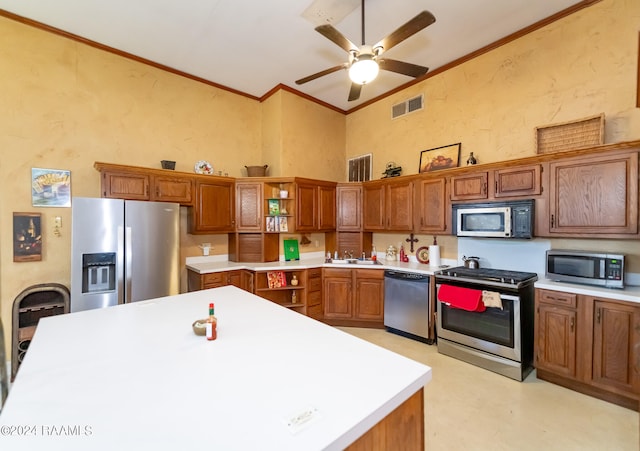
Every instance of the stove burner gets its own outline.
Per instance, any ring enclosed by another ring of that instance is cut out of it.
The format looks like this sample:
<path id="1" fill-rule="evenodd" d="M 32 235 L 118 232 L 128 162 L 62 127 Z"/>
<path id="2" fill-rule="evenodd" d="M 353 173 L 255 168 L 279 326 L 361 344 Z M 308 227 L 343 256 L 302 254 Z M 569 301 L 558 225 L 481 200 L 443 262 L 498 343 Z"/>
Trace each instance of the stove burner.
<path id="1" fill-rule="evenodd" d="M 534 273 L 496 269 L 490 268 L 482 268 L 472 269 L 461 266 L 459 267 L 449 268 L 436 272 L 436 276 L 446 276 L 449 278 L 461 278 L 474 280 L 501 283 L 504 284 L 519 285 L 527 282 L 531 282 L 537 280 L 537 274 Z"/>

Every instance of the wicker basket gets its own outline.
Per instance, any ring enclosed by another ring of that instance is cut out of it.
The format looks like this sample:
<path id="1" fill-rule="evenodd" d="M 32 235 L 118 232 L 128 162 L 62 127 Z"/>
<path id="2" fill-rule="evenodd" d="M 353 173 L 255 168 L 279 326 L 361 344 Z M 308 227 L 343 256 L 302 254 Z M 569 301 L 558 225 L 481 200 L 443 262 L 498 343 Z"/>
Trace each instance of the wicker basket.
<path id="1" fill-rule="evenodd" d="M 535 128 L 535 136 L 537 153 L 541 154 L 565 151 L 579 148 L 596 146 L 604 144 L 604 112 L 602 114 L 577 120 L 544 126 Z"/>

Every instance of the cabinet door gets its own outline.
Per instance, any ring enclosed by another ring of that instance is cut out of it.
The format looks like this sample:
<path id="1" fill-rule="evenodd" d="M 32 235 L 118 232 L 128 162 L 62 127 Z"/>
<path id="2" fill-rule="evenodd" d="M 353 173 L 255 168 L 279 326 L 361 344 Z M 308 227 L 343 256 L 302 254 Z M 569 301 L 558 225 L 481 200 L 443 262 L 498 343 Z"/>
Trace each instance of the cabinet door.
<path id="1" fill-rule="evenodd" d="M 353 185 L 342 185 L 337 187 L 337 229 L 340 231 L 362 231 L 362 188 L 361 184 L 355 184 Z"/>
<path id="2" fill-rule="evenodd" d="M 544 304 L 539 304 L 536 310 L 536 324 L 537 332 L 536 347 L 536 367 L 561 375 L 576 378 L 576 342 L 577 316 L 575 310 Z"/>
<path id="3" fill-rule="evenodd" d="M 529 165 L 498 170 L 494 171 L 495 186 L 494 197 L 498 198 L 505 197 L 513 197 L 539 195 L 541 192 L 541 165 Z"/>
<path id="4" fill-rule="evenodd" d="M 318 231 L 331 231 L 336 229 L 336 186 L 328 186 L 320 185 L 318 188 L 318 200 L 317 221 Z"/>
<path id="5" fill-rule="evenodd" d="M 384 309 L 383 298 L 384 300 L 384 288 L 383 271 L 375 270 L 371 271 L 361 270 L 356 270 L 356 289 L 354 295 L 354 318 L 364 320 L 383 321 Z"/>
<path id="6" fill-rule="evenodd" d="M 574 235 L 637 234 L 638 230 L 638 153 L 625 153 L 607 156 L 584 157 L 550 163 L 549 225 L 551 233 Z"/>
<path id="7" fill-rule="evenodd" d="M 297 204 L 297 210 L 296 231 L 316 231 L 318 228 L 317 217 L 318 205 L 317 186 L 309 184 L 298 183 L 296 188 Z"/>
<path id="8" fill-rule="evenodd" d="M 108 198 L 114 198 L 132 200 L 150 200 L 149 192 L 150 180 L 149 175 L 140 173 L 114 172 L 104 171 L 101 178 L 102 184 L 102 196 Z"/>
<path id="9" fill-rule="evenodd" d="M 593 358 L 593 384 L 615 391 L 628 392 L 636 394 L 640 393 L 640 366 L 638 361 L 640 357 L 640 308 L 632 305 L 624 305 L 596 299 L 594 303 Z"/>
<path id="10" fill-rule="evenodd" d="M 325 276 L 323 282 L 323 291 L 322 295 L 324 308 L 324 317 L 328 319 L 350 319 L 353 317 L 352 284 L 351 270 L 345 270 L 350 275 L 347 277 L 330 277 Z"/>
<path id="11" fill-rule="evenodd" d="M 263 194 L 263 187 L 261 182 L 237 182 L 236 187 L 236 231 L 261 231 L 263 226 L 262 214 Z"/>
<path id="12" fill-rule="evenodd" d="M 384 230 L 386 222 L 385 214 L 385 185 L 380 183 L 370 184 L 365 183 L 363 186 L 363 230 L 372 231 Z"/>
<path id="13" fill-rule="evenodd" d="M 433 179 L 420 180 L 415 182 L 415 206 L 416 216 L 415 223 L 418 231 L 428 233 L 443 232 L 447 230 L 447 213 L 446 190 L 446 178 L 439 178 Z"/>
<path id="14" fill-rule="evenodd" d="M 151 200 L 155 201 L 172 202 L 179 203 L 183 205 L 191 205 L 193 200 L 192 192 L 193 183 L 191 179 L 179 177 L 161 176 L 152 176 Z"/>
<path id="15" fill-rule="evenodd" d="M 216 181 L 207 182 L 199 180 L 196 183 L 196 201 L 191 213 L 190 218 L 189 229 L 190 233 L 209 233 L 230 232 L 234 231 L 235 222 L 234 215 L 234 183 L 223 181 L 216 182 Z"/>
<path id="16" fill-rule="evenodd" d="M 226 284 L 228 285 L 232 285 L 242 289 L 243 288 L 242 283 L 242 270 L 233 270 L 235 271 L 230 271 L 226 272 Z"/>
<path id="17" fill-rule="evenodd" d="M 395 231 L 413 231 L 413 185 L 412 181 L 404 181 L 402 182 L 390 182 L 386 189 L 386 230 Z"/>
<path id="18" fill-rule="evenodd" d="M 470 174 L 452 177 L 451 178 L 451 200 L 464 200 L 487 199 L 488 195 L 487 185 L 488 181 L 488 172 L 479 172 Z"/>

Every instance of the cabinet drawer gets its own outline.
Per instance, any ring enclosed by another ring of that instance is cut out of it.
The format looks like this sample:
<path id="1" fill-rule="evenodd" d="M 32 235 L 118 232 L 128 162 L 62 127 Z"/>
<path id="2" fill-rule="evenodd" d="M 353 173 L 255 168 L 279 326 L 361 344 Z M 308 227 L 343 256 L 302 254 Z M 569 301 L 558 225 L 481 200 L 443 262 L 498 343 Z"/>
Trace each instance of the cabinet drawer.
<path id="1" fill-rule="evenodd" d="M 384 270 L 380 270 L 376 269 L 375 270 L 365 269 L 356 269 L 356 278 L 361 279 L 373 279 L 384 280 Z"/>
<path id="2" fill-rule="evenodd" d="M 311 292 L 320 291 L 322 287 L 322 282 L 321 277 L 312 277 L 308 279 L 308 286 L 309 284 L 308 290 Z"/>
<path id="3" fill-rule="evenodd" d="M 202 277 L 203 284 L 206 288 L 210 285 L 218 285 L 224 283 L 225 278 L 225 274 L 223 273 L 207 273 L 209 274 L 204 274 Z"/>
<path id="4" fill-rule="evenodd" d="M 562 305 L 568 307 L 575 308 L 577 304 L 576 303 L 577 295 L 569 293 L 541 289 L 539 292 L 539 302 L 551 304 L 556 305 Z"/>
<path id="5" fill-rule="evenodd" d="M 324 268 L 323 271 L 323 277 L 334 277 L 351 278 L 351 269 L 329 268 Z"/>
<path id="6" fill-rule="evenodd" d="M 308 274 L 308 278 L 312 278 L 316 277 L 319 278 L 322 276 L 322 268 L 311 268 L 313 269 L 308 269 L 307 274 Z"/>

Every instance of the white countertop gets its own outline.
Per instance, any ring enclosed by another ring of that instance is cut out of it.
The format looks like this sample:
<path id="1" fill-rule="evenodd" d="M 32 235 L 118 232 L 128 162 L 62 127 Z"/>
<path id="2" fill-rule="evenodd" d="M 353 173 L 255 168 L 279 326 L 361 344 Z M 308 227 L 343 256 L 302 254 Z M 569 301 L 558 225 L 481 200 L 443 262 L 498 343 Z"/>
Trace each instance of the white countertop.
<path id="1" fill-rule="evenodd" d="M 563 282 L 557 282 L 543 277 L 535 282 L 535 288 L 547 289 L 591 296 L 595 296 L 603 298 L 640 303 L 640 287 L 636 286 L 628 286 L 623 289 L 606 288 L 594 286 L 575 284 Z"/>
<path id="2" fill-rule="evenodd" d="M 0 415 L 1 449 L 94 450 L 134 449 L 291 450 L 343 449 L 430 381 L 432 369 L 234 287 L 230 286 L 140 302 L 40 319 L 37 331 Z M 192 332 L 192 321 L 207 317 L 208 302 L 215 301 L 219 339 L 210 342 Z M 308 411 L 315 412 L 300 430 L 287 425 L 287 420 Z"/>
<path id="3" fill-rule="evenodd" d="M 213 259 L 207 260 L 204 258 L 192 259 L 188 259 L 186 265 L 187 269 L 203 274 L 225 271 L 240 269 L 247 269 L 253 271 L 264 271 L 290 269 L 305 269 L 321 267 L 327 268 L 372 269 L 392 269 L 400 271 L 420 273 L 430 275 L 443 268 L 420 263 L 416 261 L 406 262 L 379 260 L 379 264 L 374 265 L 342 264 L 325 263 L 324 257 L 317 257 L 296 261 L 260 262 L 254 263 L 225 261 Z"/>

